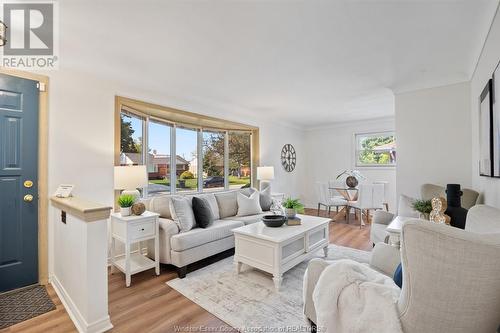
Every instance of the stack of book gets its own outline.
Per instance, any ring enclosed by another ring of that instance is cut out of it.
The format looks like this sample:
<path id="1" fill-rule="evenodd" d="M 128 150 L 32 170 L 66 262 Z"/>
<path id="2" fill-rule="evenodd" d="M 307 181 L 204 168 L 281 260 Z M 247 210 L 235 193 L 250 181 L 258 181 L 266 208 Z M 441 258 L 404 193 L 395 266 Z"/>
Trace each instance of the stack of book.
<path id="1" fill-rule="evenodd" d="M 301 219 L 299 217 L 295 217 L 293 218 L 288 218 L 287 221 L 287 225 L 292 226 L 297 225 L 301 225 Z"/>

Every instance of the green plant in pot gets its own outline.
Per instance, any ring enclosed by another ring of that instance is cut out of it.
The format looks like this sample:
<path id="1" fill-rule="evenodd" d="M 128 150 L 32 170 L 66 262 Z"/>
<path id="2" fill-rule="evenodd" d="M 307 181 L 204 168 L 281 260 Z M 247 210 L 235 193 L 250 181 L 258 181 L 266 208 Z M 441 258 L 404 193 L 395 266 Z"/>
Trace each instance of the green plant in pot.
<path id="1" fill-rule="evenodd" d="M 118 204 L 120 207 L 120 214 L 123 216 L 130 216 L 131 214 L 131 206 L 134 204 L 135 200 L 135 196 L 126 194 L 123 194 L 119 196 L 118 200 Z"/>
<path id="2" fill-rule="evenodd" d="M 431 200 L 428 200 L 418 199 L 414 201 L 412 205 L 413 209 L 419 212 L 422 218 L 429 219 L 429 215 L 432 210 L 432 205 Z"/>
<path id="3" fill-rule="evenodd" d="M 295 218 L 296 214 L 299 213 L 304 213 L 304 205 L 298 200 L 300 199 L 293 199 L 289 196 L 282 204 L 286 211 L 286 216 L 289 218 Z"/>

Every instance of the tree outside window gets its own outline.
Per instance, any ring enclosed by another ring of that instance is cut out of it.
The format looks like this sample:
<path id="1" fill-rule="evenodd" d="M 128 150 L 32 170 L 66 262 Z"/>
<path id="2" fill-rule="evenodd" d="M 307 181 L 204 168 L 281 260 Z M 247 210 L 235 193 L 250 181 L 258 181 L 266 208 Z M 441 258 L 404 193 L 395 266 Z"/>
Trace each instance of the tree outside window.
<path id="1" fill-rule="evenodd" d="M 395 137 L 393 132 L 384 132 L 382 133 L 356 134 L 356 166 L 394 166 L 396 163 L 396 144 Z"/>

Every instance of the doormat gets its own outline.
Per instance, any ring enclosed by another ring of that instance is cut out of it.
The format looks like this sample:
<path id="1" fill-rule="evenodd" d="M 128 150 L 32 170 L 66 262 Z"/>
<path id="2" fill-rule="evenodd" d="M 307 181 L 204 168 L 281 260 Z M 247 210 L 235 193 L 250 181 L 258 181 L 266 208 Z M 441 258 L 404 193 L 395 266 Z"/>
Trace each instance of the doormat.
<path id="1" fill-rule="evenodd" d="M 0 295 L 0 329 L 2 329 L 56 309 L 56 307 L 50 298 L 44 286 L 34 286 L 1 294 Z"/>

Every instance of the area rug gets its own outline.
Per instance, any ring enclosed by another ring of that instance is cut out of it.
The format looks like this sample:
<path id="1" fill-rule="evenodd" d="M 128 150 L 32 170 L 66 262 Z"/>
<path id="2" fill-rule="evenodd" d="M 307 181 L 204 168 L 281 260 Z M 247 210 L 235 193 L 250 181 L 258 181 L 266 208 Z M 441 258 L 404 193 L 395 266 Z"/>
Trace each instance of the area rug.
<path id="1" fill-rule="evenodd" d="M 279 332 L 283 327 L 295 331 L 302 331 L 307 325 L 303 312 L 302 284 L 304 273 L 307 267 L 307 260 L 283 274 L 283 281 L 279 292 L 275 290 L 271 275 L 243 264 L 241 274 L 236 275 L 232 256 L 206 267 L 188 274 L 186 278 L 170 280 L 167 284 L 223 321 L 240 331 L 245 332 L 265 329 L 267 331 Z M 353 249 L 330 244 L 328 260 L 334 260 L 348 258 L 365 263 L 369 262 L 370 252 Z M 324 258 L 322 249 L 316 253 L 315 257 Z"/>
<path id="2" fill-rule="evenodd" d="M 0 329 L 2 329 L 53 310 L 56 308 L 44 286 L 35 286 L 0 294 Z"/>

